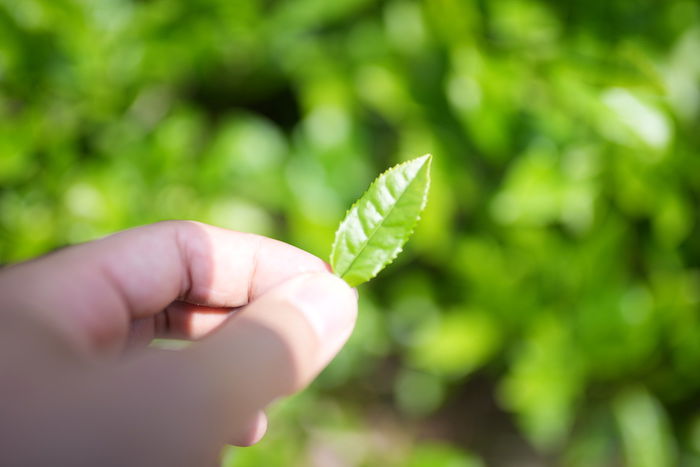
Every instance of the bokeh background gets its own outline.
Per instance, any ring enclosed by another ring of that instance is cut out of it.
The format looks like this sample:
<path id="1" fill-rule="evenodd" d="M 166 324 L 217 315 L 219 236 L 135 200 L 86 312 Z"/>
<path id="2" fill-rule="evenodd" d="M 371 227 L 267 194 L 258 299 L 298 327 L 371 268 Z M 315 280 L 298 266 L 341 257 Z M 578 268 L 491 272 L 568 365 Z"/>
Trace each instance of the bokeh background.
<path id="1" fill-rule="evenodd" d="M 645 466 L 700 465 L 700 27 L 700 3 L 692 0 L 388 0 L 0 0 L 0 263 L 11 263 L 128 227 L 170 218 L 186 218 L 279 238 L 327 258 L 337 222 L 378 173 L 394 163 L 429 152 L 435 155 L 430 205 L 405 253 L 377 279 L 362 287 L 358 328 L 344 352 L 309 390 L 274 407 L 268 437 L 256 447 L 225 451 L 225 466 Z"/>

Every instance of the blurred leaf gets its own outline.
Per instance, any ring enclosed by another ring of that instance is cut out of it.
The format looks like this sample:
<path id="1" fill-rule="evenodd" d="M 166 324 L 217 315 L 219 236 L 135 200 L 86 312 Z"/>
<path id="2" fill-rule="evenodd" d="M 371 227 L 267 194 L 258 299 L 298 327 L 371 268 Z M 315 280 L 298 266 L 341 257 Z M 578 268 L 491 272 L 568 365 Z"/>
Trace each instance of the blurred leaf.
<path id="1" fill-rule="evenodd" d="M 565 437 L 569 429 L 575 410 L 575 404 L 582 393 L 583 368 L 575 353 L 571 341 L 561 323 L 553 319 L 541 319 L 533 329 L 523 348 L 513 355 L 513 369 L 503 382 L 501 395 L 506 405 L 517 412 L 522 425 L 529 438 L 541 449 L 554 449 Z"/>
<path id="2" fill-rule="evenodd" d="M 419 416 L 428 414 L 436 410 L 442 404 L 444 397 L 444 384 L 439 377 L 428 373 L 419 372 L 405 369 L 397 377 L 394 390 L 399 409 L 412 416 Z"/>
<path id="3" fill-rule="evenodd" d="M 676 465 L 676 454 L 664 411 L 657 400 L 643 388 L 633 388 L 619 394 L 614 401 L 614 412 L 621 432 L 625 450 L 626 464 L 632 467 L 662 467 Z"/>
<path id="4" fill-rule="evenodd" d="M 478 457 L 444 444 L 423 442 L 419 444 L 414 448 L 410 458 L 405 465 L 408 467 L 422 467 L 426 466 L 437 467 L 482 467 L 485 465 Z"/>
<path id="5" fill-rule="evenodd" d="M 424 335 L 410 353 L 410 360 L 424 370 L 450 377 L 456 377 L 463 376 L 473 371 L 489 359 L 497 349 L 500 342 L 499 330 L 494 321 L 488 314 L 469 310 L 454 310 L 440 317 L 439 325 L 435 326 Z"/>

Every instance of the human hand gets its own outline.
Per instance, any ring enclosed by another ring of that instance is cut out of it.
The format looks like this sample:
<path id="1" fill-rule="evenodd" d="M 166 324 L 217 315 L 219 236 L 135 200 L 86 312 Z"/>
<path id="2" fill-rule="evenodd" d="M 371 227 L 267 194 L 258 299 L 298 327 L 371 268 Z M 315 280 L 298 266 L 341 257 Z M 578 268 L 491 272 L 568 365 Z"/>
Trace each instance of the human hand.
<path id="1" fill-rule="evenodd" d="M 342 347 L 352 331 L 357 311 L 357 293 L 330 272 L 322 260 L 281 242 L 192 222 L 170 221 L 129 230 L 93 242 L 60 250 L 39 259 L 0 269 L 0 465 L 68 465 L 193 466 L 216 465 L 222 444 L 250 445 L 261 438 L 267 425 L 263 410 L 273 400 L 304 388 Z M 198 341 L 182 351 L 159 351 L 145 346 L 154 337 L 184 338 Z"/>

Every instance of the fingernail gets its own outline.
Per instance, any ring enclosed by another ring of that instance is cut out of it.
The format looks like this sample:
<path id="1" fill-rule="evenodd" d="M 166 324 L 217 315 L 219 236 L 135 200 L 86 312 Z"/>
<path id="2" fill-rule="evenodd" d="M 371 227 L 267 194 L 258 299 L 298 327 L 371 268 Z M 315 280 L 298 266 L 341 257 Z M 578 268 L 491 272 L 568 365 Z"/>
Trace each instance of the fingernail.
<path id="1" fill-rule="evenodd" d="M 353 290 L 341 279 L 331 274 L 325 273 L 314 273 L 302 277 L 294 295 L 300 310 L 305 316 L 322 342 L 330 344 L 336 341 L 339 337 L 347 334 L 354 324 L 357 307 L 357 299 Z"/>

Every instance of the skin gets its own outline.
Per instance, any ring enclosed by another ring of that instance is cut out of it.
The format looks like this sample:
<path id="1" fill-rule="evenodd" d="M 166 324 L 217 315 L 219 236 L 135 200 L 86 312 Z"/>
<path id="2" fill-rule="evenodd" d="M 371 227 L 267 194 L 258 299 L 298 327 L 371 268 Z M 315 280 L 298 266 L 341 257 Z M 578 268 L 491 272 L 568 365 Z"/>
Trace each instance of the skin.
<path id="1" fill-rule="evenodd" d="M 265 408 L 274 400 L 303 389 L 333 358 L 352 332 L 357 312 L 357 293 L 330 272 L 324 261 L 289 245 L 263 237 L 221 229 L 193 222 L 173 221 L 136 228 L 0 270 L 0 465 L 143 466 L 216 466 L 223 444 L 249 445 L 258 441 L 266 431 Z M 183 351 L 167 351 L 146 347 L 155 336 L 197 341 Z"/>

